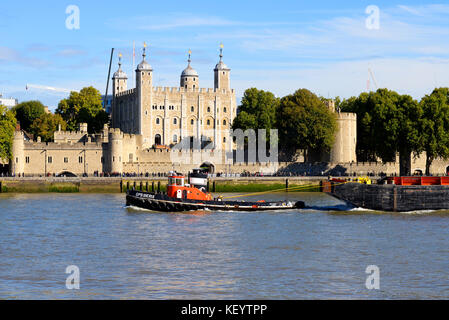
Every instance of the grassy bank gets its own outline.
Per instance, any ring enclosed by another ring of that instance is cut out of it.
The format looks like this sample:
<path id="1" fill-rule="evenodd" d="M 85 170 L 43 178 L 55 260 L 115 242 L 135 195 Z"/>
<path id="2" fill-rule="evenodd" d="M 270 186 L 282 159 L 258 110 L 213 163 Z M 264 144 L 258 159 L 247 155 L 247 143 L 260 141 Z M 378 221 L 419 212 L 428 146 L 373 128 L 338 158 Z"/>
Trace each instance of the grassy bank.
<path id="1" fill-rule="evenodd" d="M 88 180 L 66 181 L 54 181 L 42 179 L 34 180 L 18 180 L 0 181 L 1 192 L 6 193 L 111 193 L 116 193 L 125 192 L 129 189 L 133 189 L 145 191 L 156 191 L 167 192 L 167 187 L 166 180 L 151 181 L 145 180 L 122 180 L 118 179 L 110 180 L 92 179 Z M 210 192 L 223 193 L 243 193 L 247 192 L 252 193 L 256 192 L 277 191 L 286 190 L 287 185 L 285 179 L 280 178 L 278 179 L 255 181 L 252 179 L 241 179 L 211 180 L 209 188 Z M 295 180 L 288 183 L 289 191 L 294 192 L 319 192 L 319 180 L 303 180 Z"/>

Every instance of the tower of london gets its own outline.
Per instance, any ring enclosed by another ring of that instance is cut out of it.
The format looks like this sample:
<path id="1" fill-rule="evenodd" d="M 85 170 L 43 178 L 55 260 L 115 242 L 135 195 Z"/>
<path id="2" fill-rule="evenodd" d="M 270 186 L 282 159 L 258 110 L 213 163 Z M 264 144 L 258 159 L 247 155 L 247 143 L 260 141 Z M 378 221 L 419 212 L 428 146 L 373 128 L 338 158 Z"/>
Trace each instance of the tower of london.
<path id="1" fill-rule="evenodd" d="M 151 148 L 161 146 L 173 146 L 181 142 L 204 141 L 212 143 L 214 149 L 231 150 L 230 128 L 237 111 L 235 91 L 230 87 L 230 70 L 223 60 L 223 52 L 221 47 L 219 60 L 214 69 L 214 88 L 201 88 L 200 83 L 200 78 L 197 72 L 192 66 L 191 51 L 189 51 L 188 65 L 181 73 L 179 87 L 153 87 L 153 69 L 146 57 L 146 46 L 143 51 L 143 59 L 135 71 L 136 83 L 136 88 L 127 89 L 128 78 L 121 68 L 121 61 L 119 61 L 119 67 L 113 76 L 113 86 L 112 127 L 120 129 L 124 133 L 134 134 L 142 136 L 142 148 Z"/>
<path id="2" fill-rule="evenodd" d="M 237 114 L 237 105 L 235 89 L 231 89 L 231 69 L 223 62 L 223 49 L 221 45 L 218 63 L 213 67 L 214 77 L 213 88 L 201 87 L 199 74 L 194 68 L 190 49 L 186 68 L 180 73 L 179 86 L 173 87 L 153 87 L 154 72 L 144 44 L 142 60 L 135 69 L 136 88 L 128 89 L 128 75 L 123 71 L 121 55 L 119 56 L 118 67 L 112 78 L 113 94 L 110 126 L 105 125 L 102 131 L 89 135 L 87 125 L 81 123 L 77 132 L 65 132 L 60 129 L 55 132 L 53 142 L 42 142 L 38 136 L 35 142 L 19 129 L 15 133 L 10 170 L 11 174 L 33 176 L 74 174 L 78 176 L 100 174 L 122 175 L 126 173 L 139 174 L 165 173 L 172 170 L 187 172 L 191 169 L 206 166 L 213 172 L 241 173 L 246 172 L 258 172 L 273 173 L 289 163 L 268 162 L 266 163 L 234 161 L 233 152 L 235 146 L 231 133 L 231 126 Z M 337 114 L 338 127 L 335 144 L 330 153 L 325 158 L 315 161 L 324 161 L 334 163 L 350 163 L 356 161 L 355 149 L 356 145 L 356 118 L 354 114 L 336 112 L 334 103 L 330 101 L 328 107 Z"/>

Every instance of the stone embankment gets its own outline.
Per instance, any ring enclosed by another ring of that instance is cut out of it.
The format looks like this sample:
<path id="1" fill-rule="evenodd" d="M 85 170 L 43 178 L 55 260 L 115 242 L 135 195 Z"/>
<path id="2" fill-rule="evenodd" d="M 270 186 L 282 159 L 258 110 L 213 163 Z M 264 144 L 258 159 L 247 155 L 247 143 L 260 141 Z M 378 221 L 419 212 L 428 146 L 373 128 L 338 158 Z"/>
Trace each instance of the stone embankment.
<path id="1" fill-rule="evenodd" d="M 37 178 L 25 177 L 23 178 L 0 178 L 0 192 L 9 193 L 40 193 L 51 192 L 74 193 L 120 193 L 133 188 L 145 191 L 166 191 L 167 177 L 136 177 L 100 178 L 96 177 L 80 178 L 56 178 L 52 177 L 46 178 Z M 212 192 L 255 192 L 285 189 L 287 191 L 319 191 L 320 181 L 327 180 L 327 177 L 318 176 L 314 177 L 215 177 L 210 179 L 209 190 Z"/>

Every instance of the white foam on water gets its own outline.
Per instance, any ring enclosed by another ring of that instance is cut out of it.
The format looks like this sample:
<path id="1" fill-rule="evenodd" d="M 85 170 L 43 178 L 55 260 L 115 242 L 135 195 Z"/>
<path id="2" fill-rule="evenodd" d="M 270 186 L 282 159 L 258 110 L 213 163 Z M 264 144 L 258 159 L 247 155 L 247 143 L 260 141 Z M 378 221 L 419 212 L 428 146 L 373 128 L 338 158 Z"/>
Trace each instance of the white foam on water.
<path id="1" fill-rule="evenodd" d="M 359 208 L 354 208 L 348 211 L 355 212 L 372 212 L 389 214 L 402 215 L 400 214 L 407 215 L 423 215 L 432 214 L 440 212 L 442 213 L 446 211 L 447 212 L 449 211 L 445 210 L 419 210 L 409 211 L 399 212 L 385 211 L 375 210 L 358 207 Z"/>
<path id="2" fill-rule="evenodd" d="M 373 212 L 377 210 L 374 210 L 370 209 L 359 207 L 355 208 L 354 208 L 347 210 L 350 211 L 354 211 L 369 212 Z"/>
<path id="3" fill-rule="evenodd" d="M 418 215 L 433 214 L 431 213 L 443 212 L 443 210 L 414 210 L 416 211 L 411 211 L 401 212 L 398 214 L 405 214 Z"/>
<path id="4" fill-rule="evenodd" d="M 154 211 L 147 209 L 139 207 L 133 206 L 126 206 L 123 208 L 128 209 L 130 209 L 134 211 L 150 212 L 157 212 L 155 211 Z"/>

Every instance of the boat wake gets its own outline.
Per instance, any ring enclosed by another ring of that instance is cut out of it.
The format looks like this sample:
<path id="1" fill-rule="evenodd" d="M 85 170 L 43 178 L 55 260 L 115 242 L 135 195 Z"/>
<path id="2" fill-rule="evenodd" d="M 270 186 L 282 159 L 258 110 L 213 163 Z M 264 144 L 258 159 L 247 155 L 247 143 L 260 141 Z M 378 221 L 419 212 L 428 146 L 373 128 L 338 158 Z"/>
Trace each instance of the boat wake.
<path id="1" fill-rule="evenodd" d="M 302 210 L 326 211 L 350 211 L 355 209 L 357 209 L 353 207 L 346 204 L 340 204 L 342 205 L 328 206 L 307 206 Z"/>

